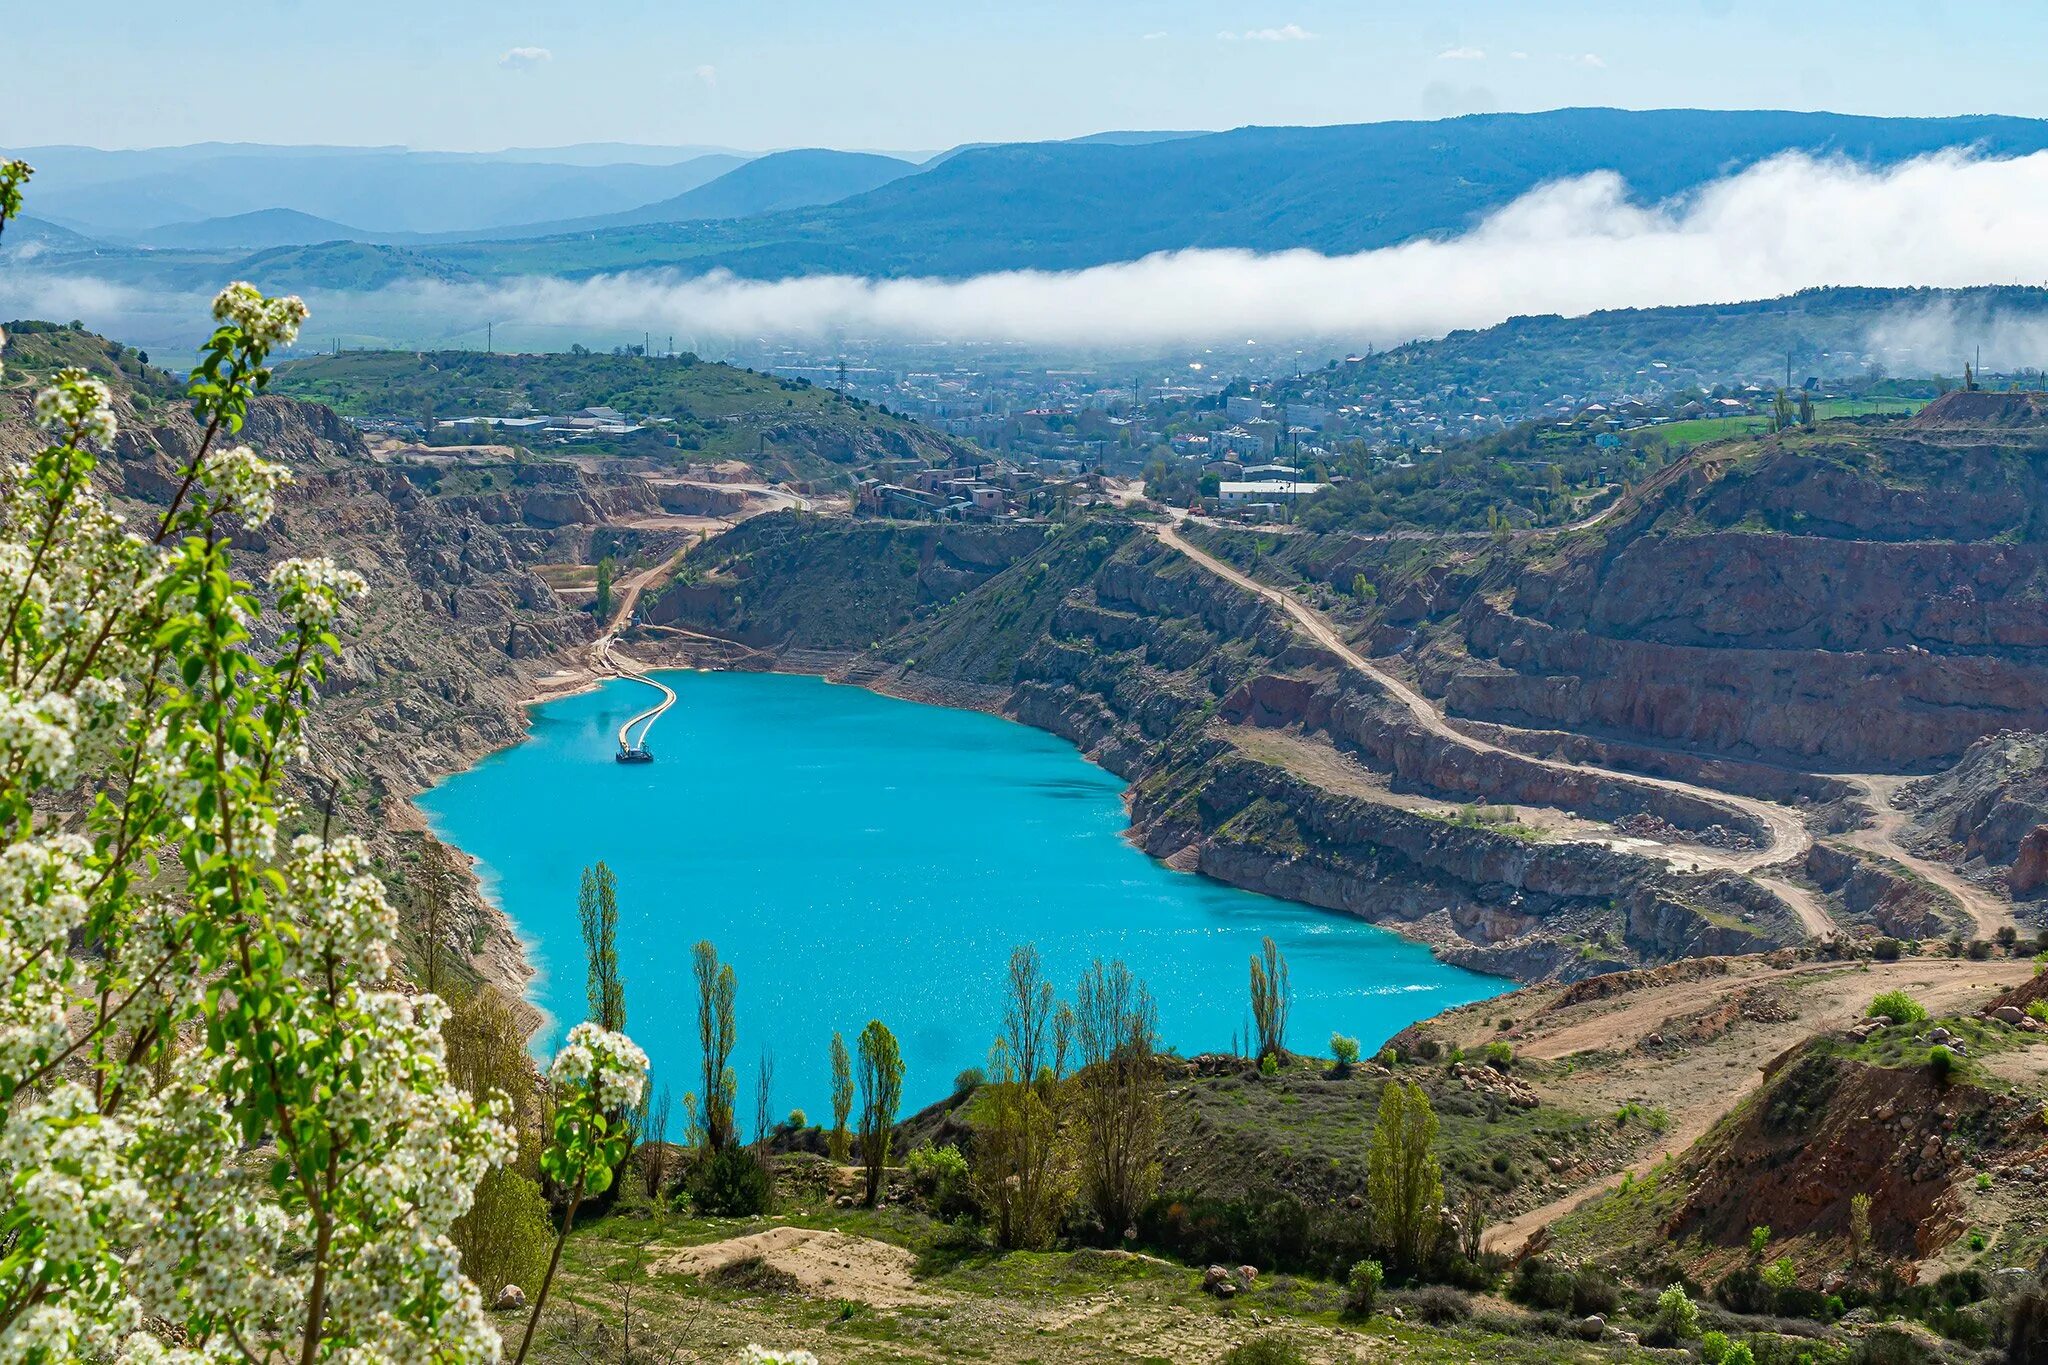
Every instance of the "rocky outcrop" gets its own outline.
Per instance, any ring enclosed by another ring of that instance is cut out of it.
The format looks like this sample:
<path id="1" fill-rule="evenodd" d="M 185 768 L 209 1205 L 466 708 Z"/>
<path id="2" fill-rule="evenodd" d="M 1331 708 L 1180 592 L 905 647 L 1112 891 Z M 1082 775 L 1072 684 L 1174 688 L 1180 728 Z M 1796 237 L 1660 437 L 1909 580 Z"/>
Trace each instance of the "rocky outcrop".
<path id="1" fill-rule="evenodd" d="M 1959 1177 L 1996 1159 L 1996 1153 L 2019 1137 L 2027 1106 L 1967 1083 L 1942 1084 L 1926 1067 L 1880 1067 L 1844 1054 L 1838 1041 L 1824 1037 L 1802 1044 L 1770 1064 L 1760 1089 L 1717 1130 L 1685 1155 L 1665 1182 L 1688 1193 L 1662 1230 L 1667 1237 L 1733 1248 L 1746 1243 L 1751 1227 L 1769 1226 L 1776 1238 L 1848 1243 L 1851 1199 L 1868 1194 L 1871 1241 L 1879 1254 L 1918 1261 L 1936 1253 L 1964 1231 L 1963 1212 L 1956 1190 Z"/>
<path id="2" fill-rule="evenodd" d="M 1992 867 L 2010 867 L 2014 894 L 2030 894 L 2041 887 L 2043 840 L 2034 835 L 2048 820 L 2048 734 L 2032 731 L 2009 731 L 1987 736 L 1971 746 L 1953 767 L 1904 787 L 1898 802 L 1912 814 L 1912 837 L 1927 849 L 1965 861 L 1979 860 Z"/>
<path id="3" fill-rule="evenodd" d="M 916 615 L 977 588 L 1044 542 L 1045 529 L 1035 526 L 991 526 L 826 519 L 798 511 L 761 515 L 690 552 L 674 581 L 642 598 L 640 616 L 644 622 L 717 632 L 747 644 L 830 649 L 865 649 L 912 622 Z"/>
<path id="4" fill-rule="evenodd" d="M 2048 472 L 2040 431 L 1994 436 L 1936 425 L 1928 429 L 1784 438 L 1684 462 L 1648 485 L 1602 534 L 1571 541 L 1555 559 L 1531 559 L 1509 593 L 1474 593 L 1464 601 L 1456 628 L 1462 654 L 1442 671 L 1446 704 L 1454 713 L 1507 724 L 1572 730 L 1806 766 L 1895 771 L 1950 763 L 1981 736 L 2002 729 L 2048 726 L 2048 523 Z"/>

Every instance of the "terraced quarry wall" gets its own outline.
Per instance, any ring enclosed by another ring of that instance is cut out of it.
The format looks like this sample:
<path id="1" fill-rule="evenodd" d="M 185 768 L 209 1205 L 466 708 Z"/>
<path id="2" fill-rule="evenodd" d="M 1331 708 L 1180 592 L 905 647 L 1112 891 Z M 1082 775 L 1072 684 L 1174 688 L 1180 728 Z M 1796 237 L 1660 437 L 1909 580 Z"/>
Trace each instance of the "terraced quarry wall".
<path id="1" fill-rule="evenodd" d="M 1585 730 L 1813 767 L 1866 771 L 1926 770 L 1953 760 L 1982 735 L 2002 729 L 2048 726 L 2048 547 L 2041 544 L 2048 501 L 2048 453 L 2025 437 L 1933 428 L 1843 430 L 1833 426 L 1676 465 L 1625 518 L 1533 557 L 1508 593 L 1467 597 L 1458 623 L 1466 658 L 1449 670 L 1442 692 L 1453 713 L 1516 725 Z"/>

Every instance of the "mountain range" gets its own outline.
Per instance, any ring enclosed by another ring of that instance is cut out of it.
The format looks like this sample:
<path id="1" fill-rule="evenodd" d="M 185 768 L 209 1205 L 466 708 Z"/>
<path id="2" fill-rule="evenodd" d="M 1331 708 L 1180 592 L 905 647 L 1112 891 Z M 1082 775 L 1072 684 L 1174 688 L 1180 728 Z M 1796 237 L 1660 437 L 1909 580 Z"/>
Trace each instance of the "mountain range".
<path id="1" fill-rule="evenodd" d="M 2009 157 L 2048 149 L 2048 121 L 2005 117 L 1922 119 L 1763 111 L 1567 109 L 1538 114 L 1477 115 L 1441 121 L 1152 134 L 1125 132 L 1072 141 L 969 147 L 918 164 L 880 155 L 811 149 L 746 160 L 729 153 L 679 147 L 679 162 L 588 165 L 374 149 L 190 148 L 151 154 L 52 149 L 30 203 L 37 217 L 89 235 L 95 215 L 176 226 L 136 231 L 159 251 L 110 244 L 88 253 L 45 242 L 38 266 L 170 287 L 199 287 L 264 268 L 266 288 L 352 288 L 369 277 L 458 279 L 540 274 L 572 276 L 653 267 L 769 278 L 829 272 L 956 277 L 1013 268 L 1073 269 L 1184 248 L 1309 249 L 1337 255 L 1462 230 L 1542 183 L 1605 169 L 1621 175 L 1639 202 L 1661 202 L 1781 153 L 1797 152 L 1880 168 L 1946 149 Z M 297 248 L 259 263 L 247 249 Z"/>

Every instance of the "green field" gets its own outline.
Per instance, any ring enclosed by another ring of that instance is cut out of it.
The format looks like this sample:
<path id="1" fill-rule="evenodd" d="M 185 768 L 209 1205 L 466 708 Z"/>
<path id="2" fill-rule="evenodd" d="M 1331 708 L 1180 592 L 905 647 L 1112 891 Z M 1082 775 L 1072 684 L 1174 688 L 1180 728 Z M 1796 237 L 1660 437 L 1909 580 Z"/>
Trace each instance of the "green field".
<path id="1" fill-rule="evenodd" d="M 1770 418 L 1759 415 L 1742 415 L 1720 418 L 1703 418 L 1678 421 L 1648 429 L 1637 434 L 1656 434 L 1673 444 L 1695 445 L 1730 437 L 1763 434 L 1770 430 Z M 1925 399 L 1826 399 L 1813 404 L 1816 420 L 1886 414 L 1912 415 L 1925 405 Z"/>

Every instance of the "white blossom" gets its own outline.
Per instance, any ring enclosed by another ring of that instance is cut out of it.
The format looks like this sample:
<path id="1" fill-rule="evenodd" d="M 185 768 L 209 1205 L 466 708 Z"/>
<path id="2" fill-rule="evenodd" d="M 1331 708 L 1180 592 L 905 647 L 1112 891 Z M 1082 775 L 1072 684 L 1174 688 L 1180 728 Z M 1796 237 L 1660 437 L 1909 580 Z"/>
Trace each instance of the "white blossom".
<path id="1" fill-rule="evenodd" d="M 246 528 L 254 529 L 267 521 L 274 512 L 276 491 L 294 481 L 291 470 L 283 464 L 264 460 L 245 444 L 209 453 L 201 472 L 201 478 L 219 500 L 223 508 L 237 517 Z"/>
<path id="2" fill-rule="evenodd" d="M 279 609 L 301 629 L 325 627 L 336 619 L 345 605 L 367 594 L 367 584 L 360 574 L 339 567 L 330 558 L 288 558 L 275 565 L 266 580 L 277 593 Z"/>
<path id="3" fill-rule="evenodd" d="M 630 1110 L 638 1104 L 645 1087 L 649 1063 L 646 1054 L 624 1034 L 609 1031 L 589 1021 L 576 1024 L 550 1066 L 550 1079 L 558 1084 L 588 1090 L 595 1095 L 601 1108 L 613 1110 Z"/>
<path id="4" fill-rule="evenodd" d="M 33 414 L 37 423 L 48 431 L 67 437 L 75 433 L 80 444 L 90 449 L 103 449 L 112 444 L 117 428 L 112 409 L 112 395 L 106 384 L 79 368 L 68 367 L 56 372 L 52 386 L 37 393 L 33 405 Z"/>
<path id="5" fill-rule="evenodd" d="M 244 280 L 230 284 L 220 291 L 213 303 L 213 316 L 217 321 L 234 323 L 248 336 L 268 349 L 290 345 L 295 339 L 308 311 L 303 301 L 295 296 L 266 297 L 253 285 Z"/>

